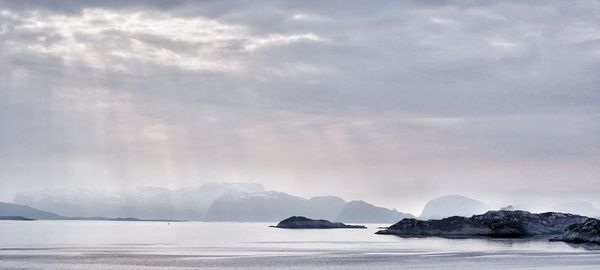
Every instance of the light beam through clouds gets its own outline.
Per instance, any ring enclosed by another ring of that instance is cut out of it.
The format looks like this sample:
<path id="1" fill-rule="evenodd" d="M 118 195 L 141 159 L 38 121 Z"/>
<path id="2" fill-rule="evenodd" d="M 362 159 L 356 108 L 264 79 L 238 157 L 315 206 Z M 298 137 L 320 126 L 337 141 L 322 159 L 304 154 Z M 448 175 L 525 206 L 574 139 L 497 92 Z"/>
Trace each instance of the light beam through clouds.
<path id="1" fill-rule="evenodd" d="M 597 202 L 600 182 L 600 76 L 600 3 L 593 1 L 548 2 L 508 1 L 472 5 L 460 1 L 420 2 L 345 2 L 325 4 L 316 2 L 282 3 L 265 1 L 252 3 L 177 1 L 167 3 L 158 1 L 0 1 L 0 163 L 1 199 L 9 201 L 17 190 L 74 186 L 97 188 L 151 185 L 170 187 L 189 186 L 214 181 L 243 181 L 264 183 L 268 188 L 305 196 L 331 194 L 415 212 L 431 197 L 455 192 L 490 201 L 509 201 L 535 192 L 538 200 L 582 200 Z"/>

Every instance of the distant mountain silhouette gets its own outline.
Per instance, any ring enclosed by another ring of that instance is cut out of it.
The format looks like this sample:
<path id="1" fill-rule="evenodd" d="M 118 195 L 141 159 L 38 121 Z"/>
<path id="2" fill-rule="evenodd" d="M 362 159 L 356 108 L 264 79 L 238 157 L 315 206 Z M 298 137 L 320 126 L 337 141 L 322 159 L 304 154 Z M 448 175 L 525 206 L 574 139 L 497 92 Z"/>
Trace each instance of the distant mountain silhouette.
<path id="1" fill-rule="evenodd" d="M 293 216 L 301 216 L 347 223 L 394 223 L 406 218 L 414 218 L 410 214 L 375 206 L 363 201 L 346 202 L 341 198 L 333 196 L 324 196 L 307 199 L 276 191 L 265 191 L 262 185 L 243 183 L 209 183 L 196 187 L 171 190 L 158 187 L 141 187 L 112 193 L 75 189 L 36 193 L 18 193 L 13 203 L 0 203 L 0 216 L 20 216 L 33 219 L 97 219 L 108 220 L 128 218 L 143 220 L 188 220 L 211 221 L 257 221 L 274 222 Z M 450 195 L 430 200 L 424 208 L 418 219 L 438 219 L 454 216 L 470 216 L 484 213 L 493 208 L 483 202 L 459 195 Z M 594 205 L 588 202 L 579 202 L 550 206 L 531 204 L 516 204 L 513 208 L 517 210 L 528 210 L 534 212 L 540 212 L 537 208 L 547 211 L 558 211 L 598 217 L 600 212 Z M 499 209 L 509 204 L 498 204 L 493 207 Z"/>
<path id="2" fill-rule="evenodd" d="M 34 193 L 20 193 L 16 195 L 14 202 L 58 213 L 64 216 L 83 217 L 99 216 L 106 217 L 134 217 L 142 219 L 196 220 L 203 220 L 207 210 L 215 199 L 219 198 L 222 194 L 234 191 L 255 192 L 264 191 L 263 186 L 258 184 L 238 183 L 210 183 L 197 187 L 172 190 L 158 187 L 140 187 L 126 190 L 115 193 L 75 189 L 71 190 L 59 190 L 50 192 Z"/>
<path id="3" fill-rule="evenodd" d="M 554 205 L 547 203 L 535 203 L 537 202 L 522 203 L 514 205 L 515 209 L 527 211 L 536 213 L 545 212 L 562 212 L 582 215 L 592 217 L 600 217 L 600 210 L 591 202 L 580 201 L 578 202 L 566 202 Z"/>
<path id="4" fill-rule="evenodd" d="M 346 204 L 338 216 L 336 221 L 351 223 L 394 223 L 404 218 L 414 218 L 413 215 L 392 210 L 372 205 L 363 201 L 353 201 Z"/>
<path id="5" fill-rule="evenodd" d="M 600 209 L 596 208 L 592 203 L 588 202 L 573 202 L 569 203 L 566 203 L 560 204 L 554 207 L 556 211 L 576 214 L 593 217 L 600 217 Z"/>
<path id="6" fill-rule="evenodd" d="M 172 190 L 158 187 L 141 187 L 112 193 L 84 190 L 62 190 L 38 193 L 19 193 L 15 198 L 15 202 L 54 212 L 66 217 L 132 217 L 148 220 L 195 220 L 218 221 L 265 221 L 272 222 L 299 215 L 335 221 L 339 218 L 358 223 L 389 223 L 396 222 L 407 215 L 396 211 L 374 206 L 364 202 L 347 202 L 336 196 L 324 196 L 307 199 L 276 191 L 265 191 L 262 185 L 242 183 L 210 183 L 197 187 Z M 349 213 L 353 208 L 357 213 Z"/>
<path id="7" fill-rule="evenodd" d="M 341 198 L 334 196 L 322 196 L 310 198 L 308 203 L 309 209 L 313 209 L 306 215 L 315 217 L 319 216 L 321 218 L 331 220 L 336 220 L 340 213 L 347 203 Z"/>
<path id="8" fill-rule="evenodd" d="M 220 198 L 214 201 L 207 213 L 206 219 L 210 221 L 277 221 L 295 215 L 309 216 L 321 219 L 335 219 L 346 204 L 344 200 L 338 197 L 332 196 L 315 197 L 310 199 L 306 199 L 279 192 L 267 191 L 269 192 L 249 193 L 242 192 L 225 194 Z"/>
<path id="9" fill-rule="evenodd" d="M 491 210 L 489 206 L 482 202 L 464 196 L 456 195 L 449 195 L 431 200 L 427 203 L 419 217 L 421 219 L 439 219 L 454 216 L 460 216 L 469 217 L 476 214 L 482 214 L 489 210 Z"/>
<path id="10" fill-rule="evenodd" d="M 210 221 L 275 221 L 283 219 L 292 215 L 305 215 L 308 208 L 308 200 L 280 192 L 269 191 L 269 192 L 248 193 L 246 192 L 229 192 L 214 201 L 208 210 L 205 218 Z"/>
<path id="11" fill-rule="evenodd" d="M 21 221 L 32 221 L 36 219 L 32 219 L 20 216 L 0 216 L 0 220 L 4 220 Z"/>
<path id="12" fill-rule="evenodd" d="M 0 202 L 0 216 L 10 217 L 8 216 L 17 217 L 23 217 L 29 219 L 61 219 L 62 217 L 54 213 L 44 211 L 37 209 L 24 205 L 9 203 Z"/>

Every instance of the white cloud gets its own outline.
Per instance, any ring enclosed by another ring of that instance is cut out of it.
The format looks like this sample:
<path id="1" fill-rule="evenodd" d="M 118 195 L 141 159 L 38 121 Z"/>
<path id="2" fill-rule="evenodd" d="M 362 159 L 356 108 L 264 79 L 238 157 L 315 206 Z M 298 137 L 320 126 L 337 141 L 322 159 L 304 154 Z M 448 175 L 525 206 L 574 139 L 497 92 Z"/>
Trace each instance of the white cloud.
<path id="1" fill-rule="evenodd" d="M 315 33 L 255 35 L 245 26 L 224 23 L 202 17 L 186 18 L 174 17 L 168 14 L 155 11 L 118 11 L 102 9 L 85 9 L 79 14 L 55 14 L 37 11 L 6 14 L 20 19 L 21 23 L 14 26 L 14 34 L 33 34 L 40 35 L 37 40 L 31 40 L 26 44 L 5 40 L 14 50 L 54 55 L 61 58 L 68 64 L 82 64 L 97 68 L 115 67 L 126 70 L 125 62 L 132 60 L 159 65 L 170 66 L 193 70 L 224 71 L 234 71 L 240 68 L 238 47 L 248 52 L 271 46 L 283 46 L 302 41 L 322 41 Z M 6 32 L 6 26 L 2 25 L 1 34 Z M 55 40 L 47 42 L 53 35 Z"/>
<path id="2" fill-rule="evenodd" d="M 295 21 L 308 22 L 329 22 L 334 21 L 330 18 L 324 17 L 312 14 L 304 13 L 296 13 L 290 18 Z"/>
<path id="3" fill-rule="evenodd" d="M 322 39 L 316 35 L 312 33 L 307 34 L 291 35 L 279 35 L 281 34 L 270 35 L 266 37 L 258 38 L 251 39 L 244 47 L 247 51 L 252 51 L 263 48 L 274 46 L 278 46 L 287 45 L 295 42 L 304 41 L 322 41 Z"/>
<path id="4" fill-rule="evenodd" d="M 438 24 L 444 25 L 448 25 L 455 24 L 456 22 L 456 21 L 449 19 L 434 17 L 430 17 L 432 18 L 429 18 L 431 22 Z"/>

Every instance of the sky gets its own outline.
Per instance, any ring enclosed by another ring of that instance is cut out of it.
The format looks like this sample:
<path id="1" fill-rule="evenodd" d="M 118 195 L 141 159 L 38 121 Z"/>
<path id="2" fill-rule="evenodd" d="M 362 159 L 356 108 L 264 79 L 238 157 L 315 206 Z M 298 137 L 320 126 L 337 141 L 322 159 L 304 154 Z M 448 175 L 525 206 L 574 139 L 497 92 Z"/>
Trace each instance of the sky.
<path id="1" fill-rule="evenodd" d="M 329 194 L 414 212 L 434 196 L 461 194 L 490 202 L 539 202 L 590 201 L 600 207 L 600 41 L 600 1 L 116 1 L 0 0 L 0 200 L 10 201 L 16 192 L 38 189 L 81 188 L 101 189 L 139 186 L 184 187 L 210 182 L 251 182 L 264 184 L 267 188 L 307 197 Z"/>

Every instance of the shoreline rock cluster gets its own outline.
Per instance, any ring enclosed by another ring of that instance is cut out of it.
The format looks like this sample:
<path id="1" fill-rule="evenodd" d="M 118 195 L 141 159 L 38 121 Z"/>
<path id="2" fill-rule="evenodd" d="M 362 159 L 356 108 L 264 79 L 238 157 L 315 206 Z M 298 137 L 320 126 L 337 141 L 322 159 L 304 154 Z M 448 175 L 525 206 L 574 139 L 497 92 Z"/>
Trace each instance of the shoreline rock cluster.
<path id="1" fill-rule="evenodd" d="M 589 243 L 600 244 L 600 220 L 591 218 L 585 221 L 585 222 L 577 224 L 573 224 L 566 229 L 561 236 L 552 239 L 550 240 L 556 241 L 560 241 L 572 243 Z"/>
<path id="2" fill-rule="evenodd" d="M 404 219 L 384 230 L 377 231 L 377 234 L 383 234 L 396 235 L 404 237 L 424 237 L 428 236 L 451 237 L 503 237 L 508 238 L 517 237 L 546 236 L 559 235 L 565 231 L 570 225 L 584 223 L 588 218 L 583 216 L 570 214 L 552 212 L 536 214 L 525 211 L 518 211 L 500 210 L 498 211 L 490 211 L 481 215 L 475 215 L 469 218 L 456 216 L 437 220 L 431 220 L 425 221 L 413 219 Z"/>

